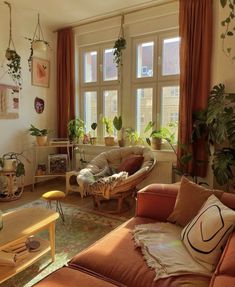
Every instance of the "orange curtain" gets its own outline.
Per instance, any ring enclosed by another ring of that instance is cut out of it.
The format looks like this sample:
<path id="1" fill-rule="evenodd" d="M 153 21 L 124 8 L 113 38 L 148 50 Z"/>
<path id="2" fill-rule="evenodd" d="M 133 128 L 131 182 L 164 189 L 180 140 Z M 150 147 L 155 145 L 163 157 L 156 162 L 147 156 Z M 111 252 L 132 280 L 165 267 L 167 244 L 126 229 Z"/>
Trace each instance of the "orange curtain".
<path id="1" fill-rule="evenodd" d="M 181 38 L 180 59 L 180 91 L 181 95 L 180 102 L 179 129 L 179 143 L 188 145 L 190 143 L 192 130 L 192 116 L 193 112 L 205 109 L 207 105 L 210 88 L 211 64 L 212 42 L 212 16 L 213 12 L 212 7 L 212 0 L 180 0 L 179 23 L 180 29 L 179 33 Z M 201 140 L 192 147 L 194 159 L 201 160 L 207 160 L 207 154 L 205 148 L 205 142 Z M 194 170 L 195 175 L 203 177 L 206 176 L 207 165 L 202 165 Z M 192 174 L 193 165 L 188 165 L 188 172 Z M 179 147 L 178 153 L 180 157 L 183 152 Z"/>
<path id="2" fill-rule="evenodd" d="M 75 82 L 74 59 L 74 37 L 73 33 L 72 28 L 67 28 L 62 30 L 58 31 L 57 47 L 57 100 L 58 122 L 58 137 L 67 137 L 67 125 L 70 120 L 75 117 Z"/>

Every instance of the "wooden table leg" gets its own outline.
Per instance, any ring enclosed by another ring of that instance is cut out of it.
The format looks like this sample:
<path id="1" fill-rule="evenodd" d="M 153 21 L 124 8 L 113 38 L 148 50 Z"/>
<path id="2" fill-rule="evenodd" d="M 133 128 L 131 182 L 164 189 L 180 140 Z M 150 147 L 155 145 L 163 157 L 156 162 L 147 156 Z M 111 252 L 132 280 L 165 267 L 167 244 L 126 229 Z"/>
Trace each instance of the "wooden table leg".
<path id="1" fill-rule="evenodd" d="M 51 254 L 52 262 L 56 261 L 55 260 L 55 221 L 53 222 L 51 222 L 49 226 L 49 234 L 50 240 Z"/>

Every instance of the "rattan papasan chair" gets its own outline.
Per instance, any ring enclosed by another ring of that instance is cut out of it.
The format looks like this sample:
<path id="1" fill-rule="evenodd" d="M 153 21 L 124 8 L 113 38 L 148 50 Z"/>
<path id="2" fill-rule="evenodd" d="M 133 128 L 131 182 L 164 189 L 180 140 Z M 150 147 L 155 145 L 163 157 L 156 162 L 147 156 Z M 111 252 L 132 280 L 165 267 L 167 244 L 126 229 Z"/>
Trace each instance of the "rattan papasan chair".
<path id="1" fill-rule="evenodd" d="M 78 173 L 77 180 L 79 187 L 83 189 L 83 194 L 92 194 L 94 202 L 94 207 L 102 211 L 102 202 L 112 199 L 117 199 L 117 208 L 108 212 L 119 213 L 123 211 L 123 203 L 129 201 L 129 207 L 131 206 L 131 202 L 136 190 L 136 186 L 147 177 L 154 166 L 156 161 L 153 153 L 150 148 L 142 146 L 131 146 L 127 147 L 119 148 L 102 153 L 97 156 L 83 169 Z"/>

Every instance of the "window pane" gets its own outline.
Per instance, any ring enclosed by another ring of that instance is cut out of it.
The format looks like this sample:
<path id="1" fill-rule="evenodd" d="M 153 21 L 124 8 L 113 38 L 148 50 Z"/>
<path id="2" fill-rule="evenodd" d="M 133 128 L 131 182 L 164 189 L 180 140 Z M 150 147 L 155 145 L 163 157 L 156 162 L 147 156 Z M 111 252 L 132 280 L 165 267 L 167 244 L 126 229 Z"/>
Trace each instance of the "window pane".
<path id="1" fill-rule="evenodd" d="M 97 92 L 95 91 L 88 91 L 90 92 L 85 92 L 84 97 L 84 117 L 86 132 L 88 132 L 92 130 L 92 136 L 96 136 L 91 128 L 91 124 L 94 122 L 98 123 L 97 122 Z"/>
<path id="2" fill-rule="evenodd" d="M 176 75 L 180 73 L 179 64 L 179 49 L 180 39 L 179 37 L 175 37 L 175 38 L 164 39 L 163 44 L 162 66 L 162 75 L 166 76 L 169 75 Z"/>
<path id="3" fill-rule="evenodd" d="M 166 126 L 170 123 L 174 123 L 178 122 L 179 110 L 179 86 L 170 86 L 162 88 L 161 101 L 162 120 L 161 125 L 165 127 Z M 174 128 L 170 130 L 175 131 L 175 137 L 177 141 L 178 135 L 178 128 L 177 126 Z"/>
<path id="4" fill-rule="evenodd" d="M 104 116 L 108 118 L 109 119 L 113 120 L 113 119 L 118 113 L 118 91 L 116 90 L 107 90 L 103 92 L 104 100 Z M 106 131 L 105 130 L 105 135 L 107 135 Z"/>
<path id="5" fill-rule="evenodd" d="M 154 46 L 154 42 L 146 42 L 144 43 L 138 44 L 137 49 L 137 60 L 136 58 L 137 64 L 137 68 L 136 72 L 137 74 L 137 78 L 153 77 L 153 60 Z"/>
<path id="6" fill-rule="evenodd" d="M 118 75 L 116 65 L 113 60 L 114 59 L 113 54 L 114 49 L 105 49 L 103 55 L 104 62 L 103 63 L 103 79 L 104 81 L 108 81 L 117 80 L 118 79 Z"/>
<path id="7" fill-rule="evenodd" d="M 97 80 L 97 51 L 93 51 L 89 52 L 86 52 L 84 55 L 84 81 L 85 83 L 96 82 Z"/>
<path id="8" fill-rule="evenodd" d="M 143 88 L 141 89 L 137 89 L 136 98 L 137 106 L 136 104 L 137 114 L 136 112 L 137 118 L 136 117 L 137 126 L 137 131 L 139 134 L 143 134 L 146 127 L 149 121 L 152 121 L 152 104 L 153 92 L 153 88 Z"/>

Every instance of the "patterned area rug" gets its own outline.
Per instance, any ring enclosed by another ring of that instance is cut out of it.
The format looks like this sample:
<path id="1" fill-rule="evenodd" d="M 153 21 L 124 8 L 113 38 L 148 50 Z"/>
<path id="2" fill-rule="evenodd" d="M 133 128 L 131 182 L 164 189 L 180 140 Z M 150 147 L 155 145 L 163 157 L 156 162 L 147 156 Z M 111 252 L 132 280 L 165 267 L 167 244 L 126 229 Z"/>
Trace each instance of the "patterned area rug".
<path id="1" fill-rule="evenodd" d="M 77 253 L 105 235 L 125 221 L 127 218 L 119 216 L 114 216 L 106 214 L 97 213 L 91 209 L 89 209 L 82 207 L 77 207 L 76 205 L 66 202 L 62 204 L 65 217 L 65 223 L 59 218 L 56 223 L 56 259 L 54 263 L 51 263 L 50 254 L 49 252 L 32 265 L 12 278 L 0 284 L 1 287 L 29 287 L 34 284 L 53 271 L 64 265 Z M 38 200 L 24 206 L 25 207 L 45 207 L 45 203 L 40 200 Z M 48 239 L 48 233 L 45 231 L 39 234 L 39 235 Z"/>

